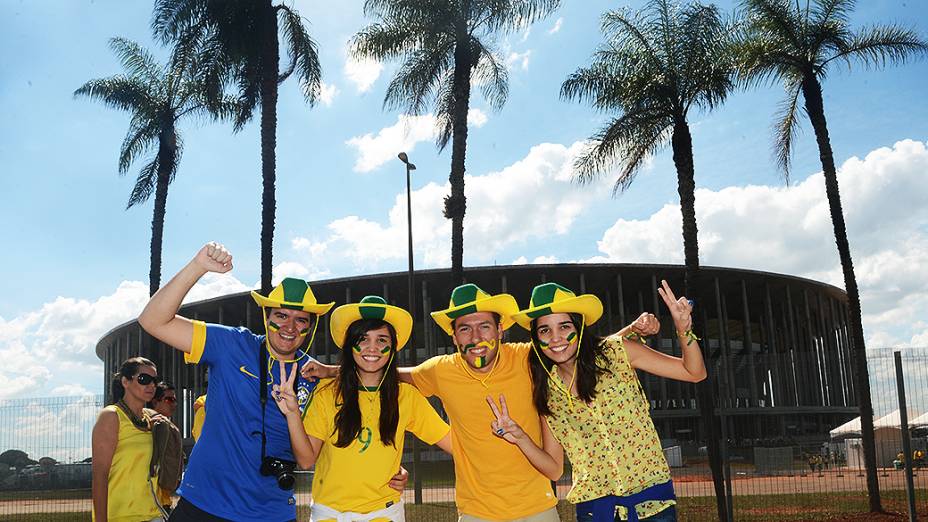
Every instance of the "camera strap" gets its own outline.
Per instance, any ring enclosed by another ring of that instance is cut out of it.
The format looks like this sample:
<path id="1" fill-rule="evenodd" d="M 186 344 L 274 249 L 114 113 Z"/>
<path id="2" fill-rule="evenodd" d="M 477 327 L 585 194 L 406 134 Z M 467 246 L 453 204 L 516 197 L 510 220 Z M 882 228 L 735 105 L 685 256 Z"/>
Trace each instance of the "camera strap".
<path id="1" fill-rule="evenodd" d="M 261 462 L 262 464 L 266 456 L 266 442 L 265 419 L 265 414 L 267 398 L 267 383 L 265 377 L 268 373 L 268 356 L 266 344 L 261 342 L 259 352 L 259 371 L 258 386 L 259 398 L 261 406 Z"/>

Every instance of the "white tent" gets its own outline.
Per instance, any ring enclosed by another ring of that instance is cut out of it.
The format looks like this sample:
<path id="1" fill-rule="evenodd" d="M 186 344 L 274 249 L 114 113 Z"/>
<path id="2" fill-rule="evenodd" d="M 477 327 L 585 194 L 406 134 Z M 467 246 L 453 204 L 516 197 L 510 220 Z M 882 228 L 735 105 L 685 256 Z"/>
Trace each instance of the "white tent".
<path id="1" fill-rule="evenodd" d="M 909 420 L 909 424 L 910 428 L 913 427 L 923 427 L 928 426 L 928 412 L 916 418 Z"/>
<path id="2" fill-rule="evenodd" d="M 858 417 L 830 431 L 831 438 L 838 438 L 852 436 L 861 434 L 861 417 Z"/>
<path id="3" fill-rule="evenodd" d="M 874 421 L 874 429 L 885 428 L 890 428 L 901 429 L 901 417 L 900 410 L 898 409 L 891 413 Z M 918 417 L 919 413 L 914 408 L 910 407 L 906 409 L 908 410 L 907 420 L 910 425 L 912 424 L 912 420 Z"/>

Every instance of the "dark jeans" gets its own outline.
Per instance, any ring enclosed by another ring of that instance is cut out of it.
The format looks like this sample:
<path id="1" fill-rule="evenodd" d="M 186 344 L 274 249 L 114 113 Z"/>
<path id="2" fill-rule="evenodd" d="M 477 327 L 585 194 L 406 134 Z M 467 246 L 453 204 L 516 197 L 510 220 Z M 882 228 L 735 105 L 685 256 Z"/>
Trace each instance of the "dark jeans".
<path id="1" fill-rule="evenodd" d="M 169 518 L 167 522 L 232 522 L 226 519 L 216 516 L 202 510 L 185 499 L 181 497 Z M 297 522 L 295 519 L 290 522 Z"/>
<path id="2" fill-rule="evenodd" d="M 640 519 L 641 521 L 654 522 L 678 522 L 677 514 L 675 506 L 671 506 L 650 517 Z M 589 513 L 580 513 L 579 510 L 576 514 L 576 518 L 577 522 L 594 522 L 593 514 Z M 615 521 L 619 521 L 618 513 L 615 518 Z"/>

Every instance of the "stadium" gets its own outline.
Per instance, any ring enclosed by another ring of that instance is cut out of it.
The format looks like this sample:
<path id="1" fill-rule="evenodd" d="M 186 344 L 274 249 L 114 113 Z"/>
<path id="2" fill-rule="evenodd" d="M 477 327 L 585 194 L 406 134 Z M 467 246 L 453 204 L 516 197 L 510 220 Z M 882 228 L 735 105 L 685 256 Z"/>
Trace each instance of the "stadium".
<path id="1" fill-rule="evenodd" d="M 847 323 L 847 296 L 841 289 L 816 281 L 778 274 L 728 268 L 702 267 L 703 291 L 695 311 L 695 329 L 707 352 L 706 365 L 717 392 L 717 412 L 728 420 L 724 437 L 736 445 L 779 441 L 818 442 L 828 430 L 858 415 Z M 680 355 L 669 316 L 656 291 L 662 278 L 683 292 L 683 266 L 631 264 L 559 264 L 495 266 L 465 269 L 465 278 L 491 293 L 510 292 L 524 307 L 534 285 L 553 280 L 582 293 L 595 293 L 603 302 L 605 311 L 594 332 L 606 336 L 631 322 L 644 310 L 662 318 L 662 332 L 648 341 L 651 346 L 666 353 Z M 204 369 L 184 363 L 181 353 L 150 341 L 135 320 L 113 328 L 97 342 L 96 354 L 105 364 L 105 375 L 112 375 L 124 359 L 139 354 L 154 360 L 164 378 L 182 390 L 176 421 L 189 436 L 193 400 L 207 389 Z M 687 454 L 704 444 L 694 386 L 641 374 L 641 383 L 652 407 L 652 418 L 665 445 L 680 445 Z M 415 325 L 412 344 L 417 350 L 403 350 L 401 364 L 414 364 L 434 355 L 451 353 L 455 348 L 427 313 L 445 307 L 450 291 L 450 270 L 421 270 L 415 273 Z M 344 303 L 372 294 L 382 295 L 392 304 L 408 306 L 408 273 L 399 272 L 318 281 L 311 283 L 318 301 Z M 262 331 L 261 314 L 247 291 L 184 305 L 180 313 L 187 317 Z M 328 333 L 328 321 L 321 322 L 311 353 L 323 362 L 333 362 L 338 350 Z M 527 340 L 527 333 L 516 326 L 508 331 L 509 340 Z M 108 397 L 110 383 L 105 378 L 104 389 Z"/>

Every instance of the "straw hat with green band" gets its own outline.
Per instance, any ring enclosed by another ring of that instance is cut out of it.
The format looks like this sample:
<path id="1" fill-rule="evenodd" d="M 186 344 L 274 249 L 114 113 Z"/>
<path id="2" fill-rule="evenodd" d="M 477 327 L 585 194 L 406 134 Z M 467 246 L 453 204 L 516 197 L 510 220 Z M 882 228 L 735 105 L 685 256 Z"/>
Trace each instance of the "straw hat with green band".
<path id="1" fill-rule="evenodd" d="M 490 295 L 474 284 L 469 283 L 456 287 L 452 293 L 448 309 L 432 312 L 431 316 L 446 333 L 453 335 L 452 323 L 454 319 L 476 312 L 491 312 L 499 314 L 504 331 L 514 324 L 512 315 L 518 311 L 518 305 L 515 299 L 509 294 Z"/>
<path id="2" fill-rule="evenodd" d="M 251 291 L 251 296 L 261 308 L 283 308 L 303 311 L 320 315 L 327 313 L 335 303 L 318 303 L 308 283 L 300 279 L 290 278 L 285 278 L 265 297 L 255 291 Z"/>
<path id="3" fill-rule="evenodd" d="M 554 313 L 577 313 L 583 316 L 585 325 L 592 325 L 602 316 L 603 306 L 599 298 L 591 294 L 585 294 L 578 296 L 568 289 L 556 283 L 551 282 L 538 285 L 533 289 L 529 307 L 514 314 L 512 319 L 527 330 L 531 330 L 531 321 L 539 317 Z"/>
<path id="4" fill-rule="evenodd" d="M 387 304 L 383 298 L 378 296 L 366 296 L 358 303 L 347 304 L 337 307 L 333 312 L 330 319 L 330 333 L 335 343 L 339 348 L 343 348 L 347 331 L 351 324 L 361 319 L 380 319 L 388 323 L 394 328 L 397 338 L 397 351 L 403 348 L 410 338 L 413 324 L 412 316 L 404 309 Z"/>

